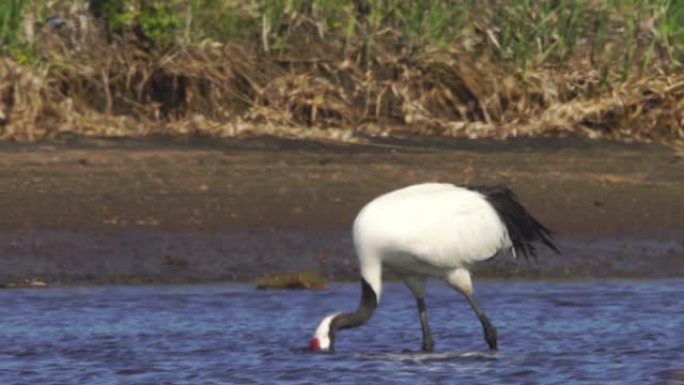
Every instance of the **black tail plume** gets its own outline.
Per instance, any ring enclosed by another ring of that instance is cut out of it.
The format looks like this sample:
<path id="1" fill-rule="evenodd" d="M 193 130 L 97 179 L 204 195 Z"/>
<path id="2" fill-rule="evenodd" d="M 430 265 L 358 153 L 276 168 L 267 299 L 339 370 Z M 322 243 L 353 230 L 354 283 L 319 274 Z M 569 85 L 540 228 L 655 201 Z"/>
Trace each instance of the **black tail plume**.
<path id="1" fill-rule="evenodd" d="M 539 241 L 557 253 L 561 253 L 552 241 L 552 232 L 533 217 L 519 201 L 511 189 L 504 186 L 470 186 L 467 188 L 482 193 L 495 210 L 507 229 L 509 237 L 516 253 L 520 253 L 527 259 L 531 256 L 537 258 L 534 242 Z"/>

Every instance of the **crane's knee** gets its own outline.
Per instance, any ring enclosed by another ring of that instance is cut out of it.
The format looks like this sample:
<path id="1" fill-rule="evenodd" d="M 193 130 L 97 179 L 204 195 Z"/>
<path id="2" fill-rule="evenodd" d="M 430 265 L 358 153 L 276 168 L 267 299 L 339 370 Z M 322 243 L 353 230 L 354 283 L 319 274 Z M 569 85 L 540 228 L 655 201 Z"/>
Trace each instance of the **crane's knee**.
<path id="1" fill-rule="evenodd" d="M 463 268 L 457 268 L 449 272 L 446 277 L 446 281 L 454 288 L 463 294 L 469 296 L 473 294 L 473 287 L 471 277 L 469 271 Z"/>

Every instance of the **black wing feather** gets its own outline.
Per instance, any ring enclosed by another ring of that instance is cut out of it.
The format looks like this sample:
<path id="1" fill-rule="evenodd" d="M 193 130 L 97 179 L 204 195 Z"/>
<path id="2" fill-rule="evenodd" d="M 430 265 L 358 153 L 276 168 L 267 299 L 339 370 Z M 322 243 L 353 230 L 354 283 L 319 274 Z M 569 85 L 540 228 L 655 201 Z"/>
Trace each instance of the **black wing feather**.
<path id="1" fill-rule="evenodd" d="M 466 188 L 479 192 L 485 196 L 487 200 L 495 210 L 507 229 L 509 237 L 516 252 L 521 254 L 527 259 L 531 256 L 537 258 L 534 242 L 539 241 L 557 253 L 560 253 L 558 249 L 552 240 L 552 232 L 533 217 L 519 201 L 513 191 L 504 186 L 469 186 Z"/>

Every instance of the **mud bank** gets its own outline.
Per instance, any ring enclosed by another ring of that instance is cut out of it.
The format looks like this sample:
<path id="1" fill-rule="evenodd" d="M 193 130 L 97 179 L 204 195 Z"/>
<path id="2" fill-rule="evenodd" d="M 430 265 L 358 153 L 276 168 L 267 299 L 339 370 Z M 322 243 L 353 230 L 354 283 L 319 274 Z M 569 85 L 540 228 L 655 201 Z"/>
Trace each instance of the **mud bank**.
<path id="1" fill-rule="evenodd" d="M 412 183 L 427 181 L 442 181 L 463 184 L 495 183 L 511 185 L 531 211 L 556 232 L 563 254 L 558 256 L 543 249 L 538 262 L 513 261 L 511 257 L 498 258 L 476 269 L 478 276 L 528 278 L 654 277 L 684 276 L 684 157 L 669 148 L 652 145 L 631 145 L 568 139 L 497 141 L 452 141 L 423 139 L 377 140 L 365 145 L 343 145 L 265 138 L 245 140 L 176 140 L 160 138 L 142 141 L 82 140 L 60 143 L 0 144 L 0 282 L 37 277 L 52 284 L 247 281 L 267 273 L 308 270 L 321 271 L 336 280 L 356 279 L 356 263 L 349 232 L 350 223 L 364 203 L 383 192 Z"/>

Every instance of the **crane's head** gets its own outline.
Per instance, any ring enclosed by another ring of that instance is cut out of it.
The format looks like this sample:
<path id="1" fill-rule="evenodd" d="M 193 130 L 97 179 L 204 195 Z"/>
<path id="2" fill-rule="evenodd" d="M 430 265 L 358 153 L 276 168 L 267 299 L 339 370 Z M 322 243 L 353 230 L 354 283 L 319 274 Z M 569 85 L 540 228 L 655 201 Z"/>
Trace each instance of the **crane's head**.
<path id="1" fill-rule="evenodd" d="M 334 330 L 331 334 L 331 321 L 340 313 L 335 313 L 326 316 L 321 322 L 316 330 L 312 339 L 310 343 L 310 351 L 322 351 L 324 352 L 329 351 L 332 349 L 334 338 Z"/>

